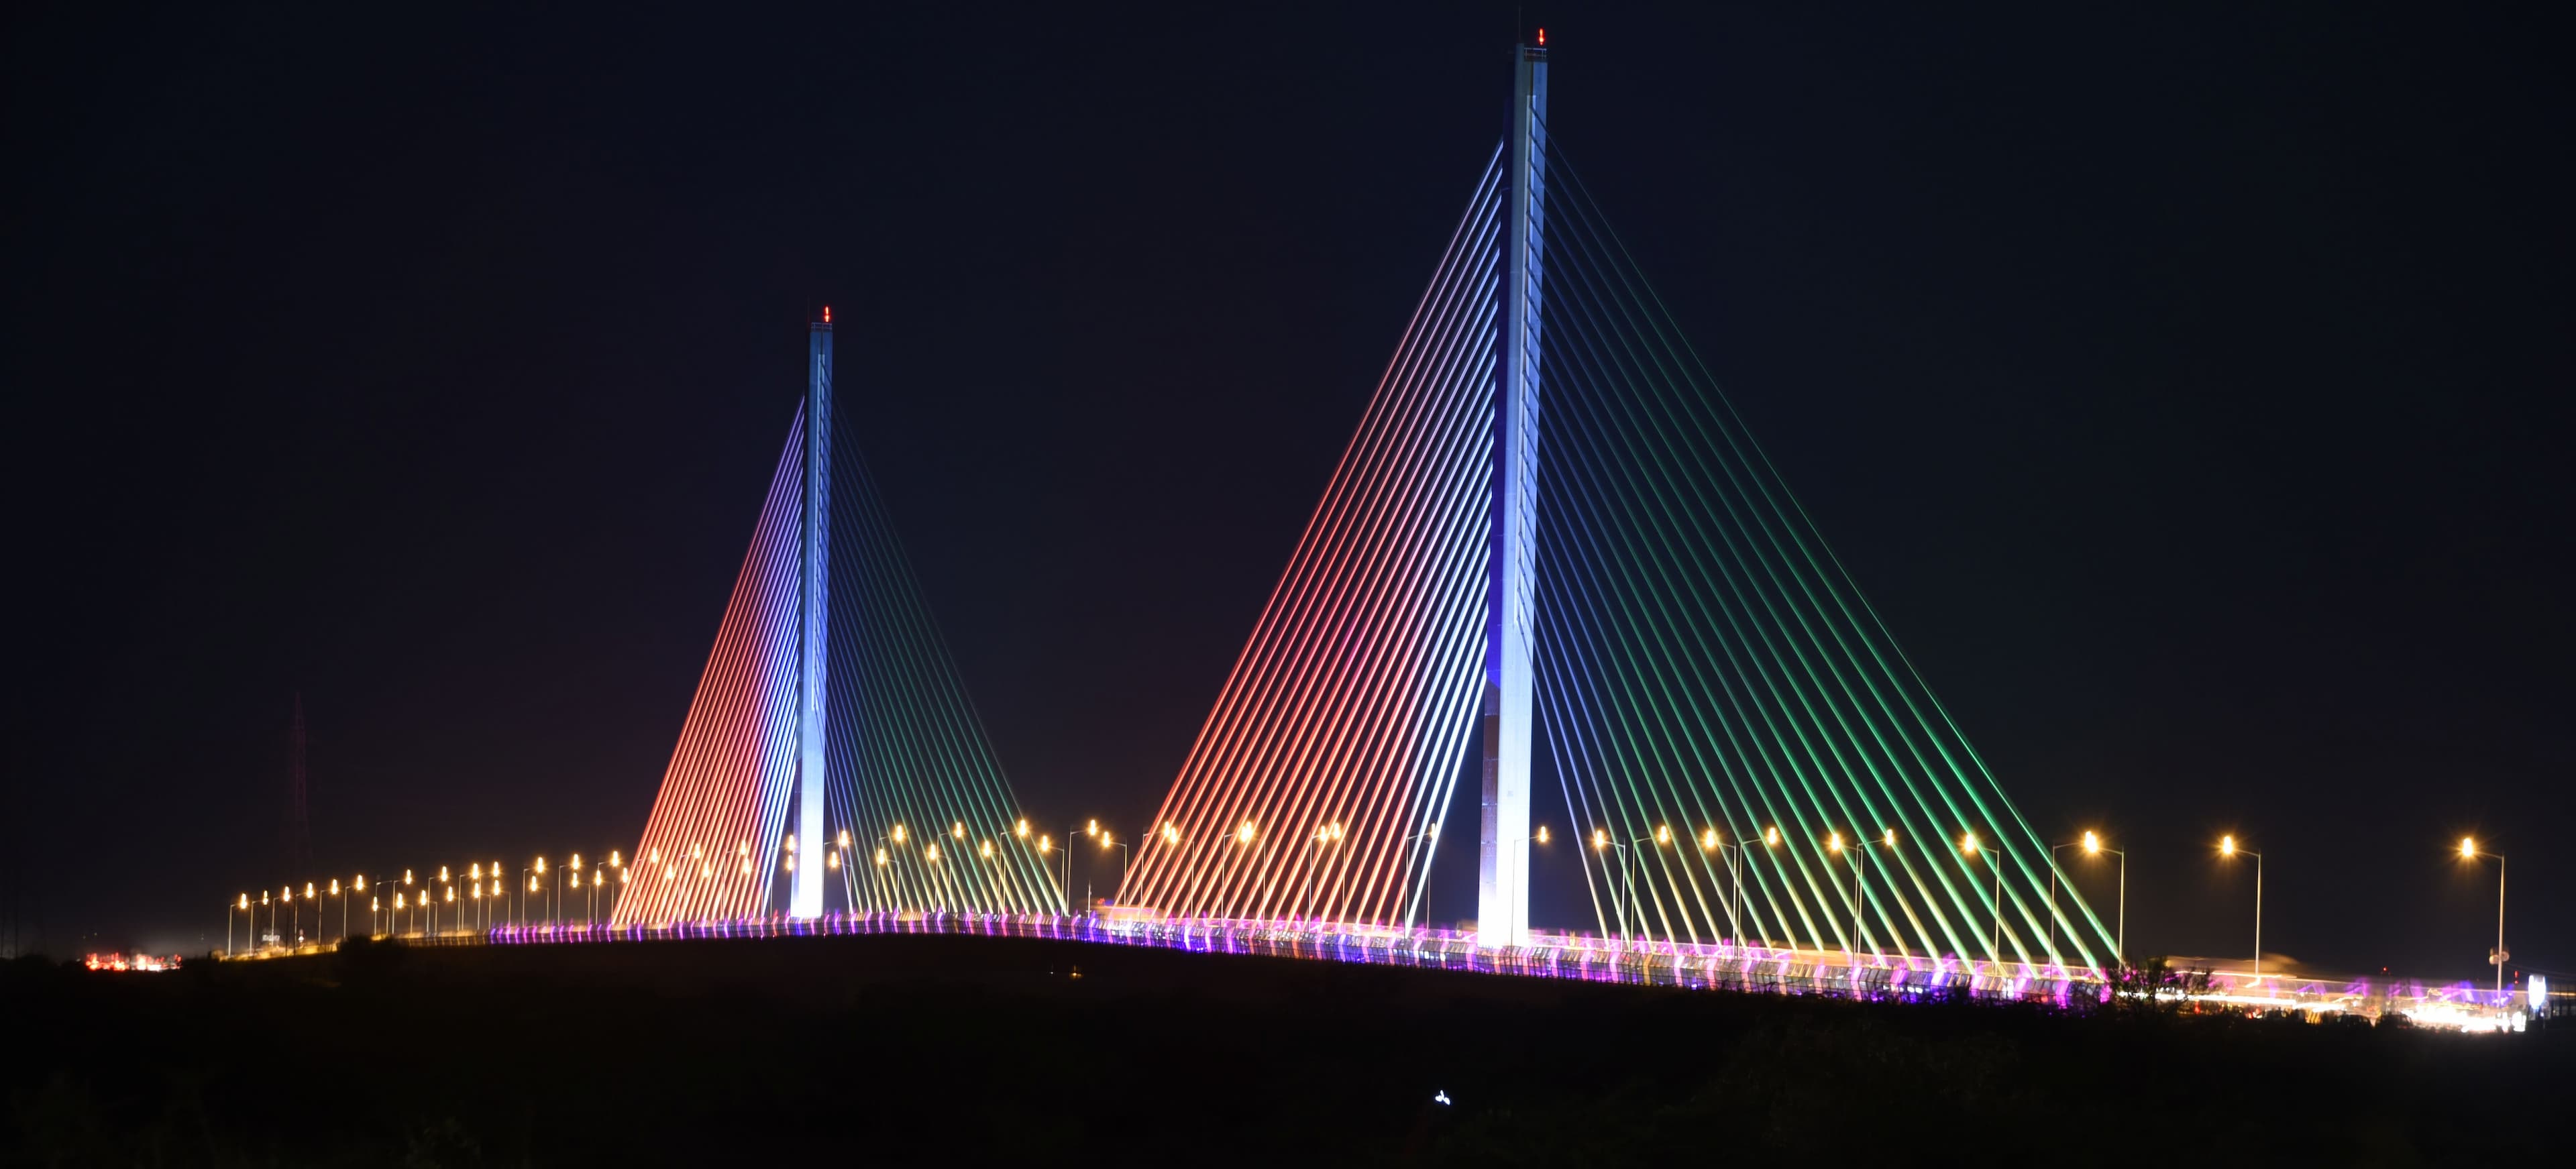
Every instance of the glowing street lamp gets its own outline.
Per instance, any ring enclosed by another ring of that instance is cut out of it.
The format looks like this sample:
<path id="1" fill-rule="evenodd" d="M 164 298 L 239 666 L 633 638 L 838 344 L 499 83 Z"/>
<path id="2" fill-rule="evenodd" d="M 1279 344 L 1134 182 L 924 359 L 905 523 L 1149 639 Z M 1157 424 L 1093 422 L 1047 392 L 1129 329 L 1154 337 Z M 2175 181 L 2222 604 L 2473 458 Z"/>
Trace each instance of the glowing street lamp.
<path id="1" fill-rule="evenodd" d="M 2254 934 L 2255 948 L 2253 976 L 2259 980 L 2262 953 L 2260 944 L 2263 854 L 2240 848 L 2232 835 L 2222 836 L 2219 851 L 2222 858 L 2229 859 L 2242 855 L 2255 858 L 2257 872 L 2255 894 Z"/>
<path id="2" fill-rule="evenodd" d="M 2496 859 L 2499 863 L 2497 930 L 2497 941 L 2490 955 L 2490 961 L 2496 968 L 2495 991 L 2501 997 L 2504 964 L 2510 957 L 2504 942 L 2504 921 L 2506 858 L 2502 855 L 2479 850 L 2473 837 L 2463 837 L 2459 846 L 2458 854 L 2462 861 L 2472 863 L 2481 856 Z"/>

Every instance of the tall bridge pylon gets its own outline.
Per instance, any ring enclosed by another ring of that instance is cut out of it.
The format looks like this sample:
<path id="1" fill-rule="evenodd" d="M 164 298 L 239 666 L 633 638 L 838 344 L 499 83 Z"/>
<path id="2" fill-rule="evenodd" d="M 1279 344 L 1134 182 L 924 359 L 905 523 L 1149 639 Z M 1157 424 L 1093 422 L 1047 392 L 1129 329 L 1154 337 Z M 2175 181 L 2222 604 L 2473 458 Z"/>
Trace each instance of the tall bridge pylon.
<path id="1" fill-rule="evenodd" d="M 1146 835 L 1120 899 L 1174 916 L 1395 926 L 1418 924 L 1457 780 L 1480 744 L 1478 937 L 1490 947 L 1531 941 L 1532 847 L 1572 854 L 1582 885 L 1556 891 L 1607 934 L 1895 955 L 2097 963 L 2112 942 L 1889 633 L 1613 233 L 1548 126 L 1545 34 L 1516 51 L 1512 114 L 1348 447 Z M 1530 799 L 1543 787 L 1562 798 L 1553 841 Z"/>
<path id="2" fill-rule="evenodd" d="M 833 409 L 833 337 L 828 308 L 809 331 L 807 397 L 793 421 L 695 695 L 612 913 L 615 924 L 642 926 L 773 915 L 809 918 L 837 910 L 1061 911 L 1065 907 L 1044 840 L 1032 834 L 848 431 L 848 413 Z"/>

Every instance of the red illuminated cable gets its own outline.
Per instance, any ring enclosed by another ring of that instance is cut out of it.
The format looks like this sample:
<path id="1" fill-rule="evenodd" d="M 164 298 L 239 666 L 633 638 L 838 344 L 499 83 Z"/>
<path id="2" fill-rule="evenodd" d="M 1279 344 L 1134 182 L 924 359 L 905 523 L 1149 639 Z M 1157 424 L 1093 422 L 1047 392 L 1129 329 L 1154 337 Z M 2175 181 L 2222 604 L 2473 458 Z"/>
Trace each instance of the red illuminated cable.
<path id="1" fill-rule="evenodd" d="M 1294 593 L 1300 575 L 1319 571 L 1318 560 L 1323 559 L 1320 571 L 1329 572 L 1332 568 L 1330 557 L 1337 550 L 1330 544 L 1346 534 L 1331 527 L 1343 518 L 1335 512 L 1336 507 L 1346 503 L 1351 485 L 1347 482 L 1353 472 L 1346 455 L 1346 465 L 1339 477 L 1344 480 L 1319 511 L 1319 521 L 1316 526 L 1324 536 L 1324 548 L 1315 547 L 1316 541 L 1310 538 L 1308 547 L 1302 551 L 1299 560 L 1287 577 L 1283 578 L 1283 587 Z M 1266 622 L 1267 627 L 1256 634 L 1254 646 L 1248 648 L 1251 654 L 1274 653 L 1280 652 L 1277 644 L 1283 631 L 1280 625 L 1298 625 L 1298 614 L 1291 611 L 1284 622 L 1275 602 Z M 1367 456 L 1370 443 L 1384 443 L 1383 430 L 1371 425 L 1354 441 L 1355 453 Z M 1214 743 L 1221 744 L 1225 742 L 1227 728 L 1219 726 L 1208 728 L 1214 733 L 1203 736 L 1202 748 Z M 1214 820 L 1204 820 L 1191 824 L 1193 832 L 1213 831 L 1226 825 Z M 1219 706 L 1218 714 L 1221 718 L 1224 712 L 1245 696 L 1239 693 L 1230 695 Z M 1387 408 L 1387 398 L 1400 395 L 1413 387 L 1400 384 L 1393 388 L 1397 395 L 1381 395 L 1380 412 Z M 1414 355 L 1410 346 L 1407 352 L 1398 356 L 1396 373 L 1402 377 L 1404 360 Z M 1186 802 L 1190 793 L 1185 790 L 1175 791 L 1175 804 Z M 1167 822 L 1174 818 L 1168 814 L 1158 818 L 1158 822 Z M 1243 679 L 1238 675 L 1236 689 L 1240 692 Z M 1195 764 L 1203 761 L 1194 761 L 1193 771 L 1200 770 Z M 1359 470 L 1369 470 L 1364 466 Z"/>
<path id="2" fill-rule="evenodd" d="M 733 696 L 743 663 L 744 627 L 755 620 L 750 610 L 757 602 L 769 555 L 769 522 L 764 522 L 755 534 L 701 681 L 648 825 L 639 855 L 649 856 L 665 837 L 687 829 L 703 816 L 705 793 L 703 752 L 708 736 L 731 731 Z M 779 491 L 775 481 L 764 511 L 764 521 L 774 521 Z M 654 896 L 657 912 L 664 898 Z M 661 881 L 652 882 L 658 895 Z"/>
<path id="3" fill-rule="evenodd" d="M 1369 432 L 1366 421 L 1344 454 L 1291 563 L 1291 569 L 1275 587 L 1251 638 L 1237 661 L 1181 769 L 1181 776 L 1139 843 L 1136 873 L 1120 896 L 1133 901 L 1132 889 L 1154 887 L 1163 868 L 1167 849 L 1159 833 L 1163 826 L 1176 823 L 1193 799 L 1206 752 L 1221 742 L 1237 701 L 1248 681 L 1247 666 L 1256 668 L 1279 619 L 1282 600 L 1295 589 L 1299 567 L 1333 518 L 1331 508 L 1354 470 L 1353 455 L 1361 450 Z M 1451 267 L 1456 250 L 1469 233 L 1480 207 L 1487 203 L 1499 172 L 1499 147 L 1479 182 L 1477 195 L 1451 241 L 1441 268 Z M 1408 338 L 1417 334 L 1425 308 L 1419 306 L 1406 332 Z M 1388 366 L 1391 380 L 1406 355 L 1402 347 Z M 1435 303 L 1437 286 L 1425 291 L 1424 306 Z M 1378 397 L 1386 395 L 1383 383 Z"/>
<path id="4" fill-rule="evenodd" d="M 1491 262 L 1462 265 L 1449 256 L 1371 411 L 1264 617 L 1151 833 L 1168 823 L 1186 823 L 1183 852 L 1198 857 L 1188 873 L 1163 874 L 1169 848 L 1151 834 L 1147 862 L 1130 886 L 1146 897 L 1174 901 L 1175 911 L 1249 916 L 1304 892 L 1307 870 L 1329 864 L 1339 871 L 1312 894 L 1313 902 L 1347 904 L 1353 861 L 1371 853 L 1378 822 L 1404 823 L 1394 808 L 1418 790 L 1423 728 L 1403 725 L 1421 714 L 1432 672 L 1417 657 L 1428 627 L 1440 622 L 1442 607 L 1419 596 L 1432 553 L 1421 548 L 1428 514 L 1442 508 L 1447 464 L 1423 444 L 1449 444 L 1421 432 L 1454 427 L 1454 356 L 1439 351 L 1459 346 L 1464 332 L 1490 368 L 1490 285 L 1470 329 L 1445 320 L 1426 337 L 1421 316 L 1453 309 L 1454 281 L 1482 285 Z M 1292 848 L 1325 821 L 1345 824 L 1345 846 L 1293 857 L 1260 889 L 1248 883 L 1262 851 Z M 1217 848 L 1241 818 L 1252 818 L 1262 839 L 1256 847 Z M 1354 554 L 1374 561 L 1356 582 L 1344 559 Z M 1306 677 L 1283 683 L 1270 670 L 1279 667 Z M 1319 592 L 1302 586 L 1317 576 L 1327 582 Z M 1282 698 L 1306 709 L 1278 711 Z M 1246 781 L 1246 766 L 1268 772 Z"/>
<path id="5" fill-rule="evenodd" d="M 1351 610 L 1347 602 L 1351 597 L 1327 597 L 1327 600 L 1342 600 L 1342 604 L 1329 611 L 1329 620 L 1335 628 L 1346 628 L 1354 621 L 1362 621 L 1382 629 L 1395 621 L 1383 608 L 1383 597 L 1360 597 L 1364 605 L 1371 603 L 1378 603 L 1378 608 L 1360 608 L 1360 610 Z M 1267 831 L 1276 834 L 1287 834 L 1292 831 L 1302 835 L 1309 827 L 1309 822 L 1322 816 L 1300 816 L 1293 814 L 1282 816 L 1258 801 L 1252 804 L 1252 809 L 1261 809 L 1267 823 Z M 1244 812 L 1244 803 L 1236 800 L 1236 806 L 1229 806 L 1229 809 L 1221 809 L 1225 816 L 1193 816 L 1193 833 L 1213 837 L 1231 828 L 1231 819 Z M 1293 771 L 1300 775 L 1315 766 L 1311 760 L 1293 760 L 1293 762 L 1285 762 L 1285 767 L 1293 767 Z M 1222 865 L 1239 860 L 1247 860 L 1249 851 L 1230 856 L 1220 852 L 1213 859 Z M 1398 491 L 1418 497 L 1422 492 L 1418 484 L 1401 484 Z M 1317 648 L 1311 643 L 1314 639 L 1309 630 L 1308 644 L 1298 647 L 1311 656 Z M 1399 454 L 1399 458 L 1407 458 L 1418 455 L 1419 451 L 1408 451 Z M 1334 721 L 1334 718 L 1340 718 L 1340 710 L 1333 713 L 1327 713 L 1327 721 Z M 1335 565 L 1328 559 L 1324 563 L 1324 569 L 1331 573 Z M 1375 494 L 1386 494 L 1386 488 L 1378 484 L 1368 484 L 1368 487 L 1381 487 Z M 1264 730 L 1274 734 L 1281 734 L 1277 726 L 1269 726 Z M 1284 764 L 1279 760 L 1270 760 L 1270 764 L 1277 768 Z M 1376 536 L 1383 539 L 1383 533 L 1363 533 L 1363 536 Z M 1350 809 L 1342 809 L 1342 817 L 1350 813 Z M 1377 438 L 1383 443 L 1383 435 L 1372 435 Z M 1291 726 L 1291 734 L 1296 734 L 1296 726 Z M 1401 389 L 1412 389 L 1412 386 L 1401 386 Z M 1329 551 L 1340 551 L 1340 548 L 1329 548 Z M 1333 646 L 1323 646 L 1328 652 Z M 1350 816 L 1350 819 L 1360 819 L 1360 816 Z M 1309 569 L 1311 569 L 1311 559 L 1309 559 Z M 1270 633 L 1280 633 L 1280 631 L 1270 631 Z"/>
<path id="6" fill-rule="evenodd" d="M 762 761 L 775 757 L 774 736 L 763 732 L 779 690 L 779 642 L 782 577 L 793 577 L 794 558 L 781 556 L 781 546 L 800 504 L 801 412 L 772 486 L 705 671 L 637 855 L 648 859 L 657 849 L 671 855 L 668 864 L 680 865 L 690 844 L 730 854 L 721 844 L 756 826 L 761 818 L 754 808 Z M 659 873 L 649 873 L 642 899 L 626 922 L 685 920 L 740 908 L 740 900 L 726 898 L 723 885 L 709 889 L 693 870 L 685 881 L 662 882 Z"/>

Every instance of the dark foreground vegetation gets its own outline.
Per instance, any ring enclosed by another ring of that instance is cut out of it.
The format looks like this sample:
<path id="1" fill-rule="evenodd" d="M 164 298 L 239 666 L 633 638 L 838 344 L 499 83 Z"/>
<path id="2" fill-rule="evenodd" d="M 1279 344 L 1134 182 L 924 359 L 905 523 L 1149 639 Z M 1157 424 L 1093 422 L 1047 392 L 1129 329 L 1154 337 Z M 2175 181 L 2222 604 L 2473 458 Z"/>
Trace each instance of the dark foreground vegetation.
<path id="1" fill-rule="evenodd" d="M 1114 1156 L 1140 1164 L 1710 1164 L 1773 1154 L 1869 1163 L 2406 1165 L 2487 1162 L 2518 1155 L 2560 1162 L 2576 1085 L 2576 1029 L 2485 1039 L 2365 1026 L 2200 1017 L 2075 1017 L 2023 1007 L 1899 1004 L 1663 991 L 1012 940 L 882 937 L 582 947 L 413 950 L 378 945 L 331 956 L 110 976 L 25 960 L 0 971 L 1 1158 L 14 1165 L 1086 1164 Z"/>

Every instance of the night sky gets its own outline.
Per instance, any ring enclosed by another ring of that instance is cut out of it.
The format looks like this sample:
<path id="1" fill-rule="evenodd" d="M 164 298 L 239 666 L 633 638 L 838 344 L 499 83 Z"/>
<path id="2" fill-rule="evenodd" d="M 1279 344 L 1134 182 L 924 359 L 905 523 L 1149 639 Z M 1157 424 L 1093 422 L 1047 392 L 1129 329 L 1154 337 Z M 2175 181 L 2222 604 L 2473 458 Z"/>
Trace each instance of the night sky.
<path id="1" fill-rule="evenodd" d="M 828 303 L 839 326 L 840 394 L 1022 800 L 1046 823 L 1142 824 L 1162 795 L 1347 439 L 1506 115 L 1513 6 L 1199 6 L 1161 16 L 1059 3 L 1016 15 L 969 5 L 738 18 L 698 5 L 663 14 L 112 13 L 74 4 L 9 17 L 8 460 L 14 620 L 1 872 L 24 947 L 206 949 L 239 891 L 366 871 L 633 846 L 690 697 L 800 393 L 807 314 Z M 2512 857 L 2515 967 L 2576 972 L 2576 760 L 2568 589 L 2576 120 L 2561 28 L 2449 4 L 2407 13 L 2315 6 L 2136 12 L 1547 7 L 1555 135 L 1852 572 L 2034 825 L 2055 840 L 2097 827 L 2128 850 L 2131 954 L 2250 952 L 2251 876 L 2212 857 L 2222 831 L 2267 853 L 2264 948 L 2334 969 L 2485 978 L 2496 875 L 2446 851 L 2467 831 Z M 311 872 L 282 865 L 289 708 L 300 691 L 310 722 Z"/>

